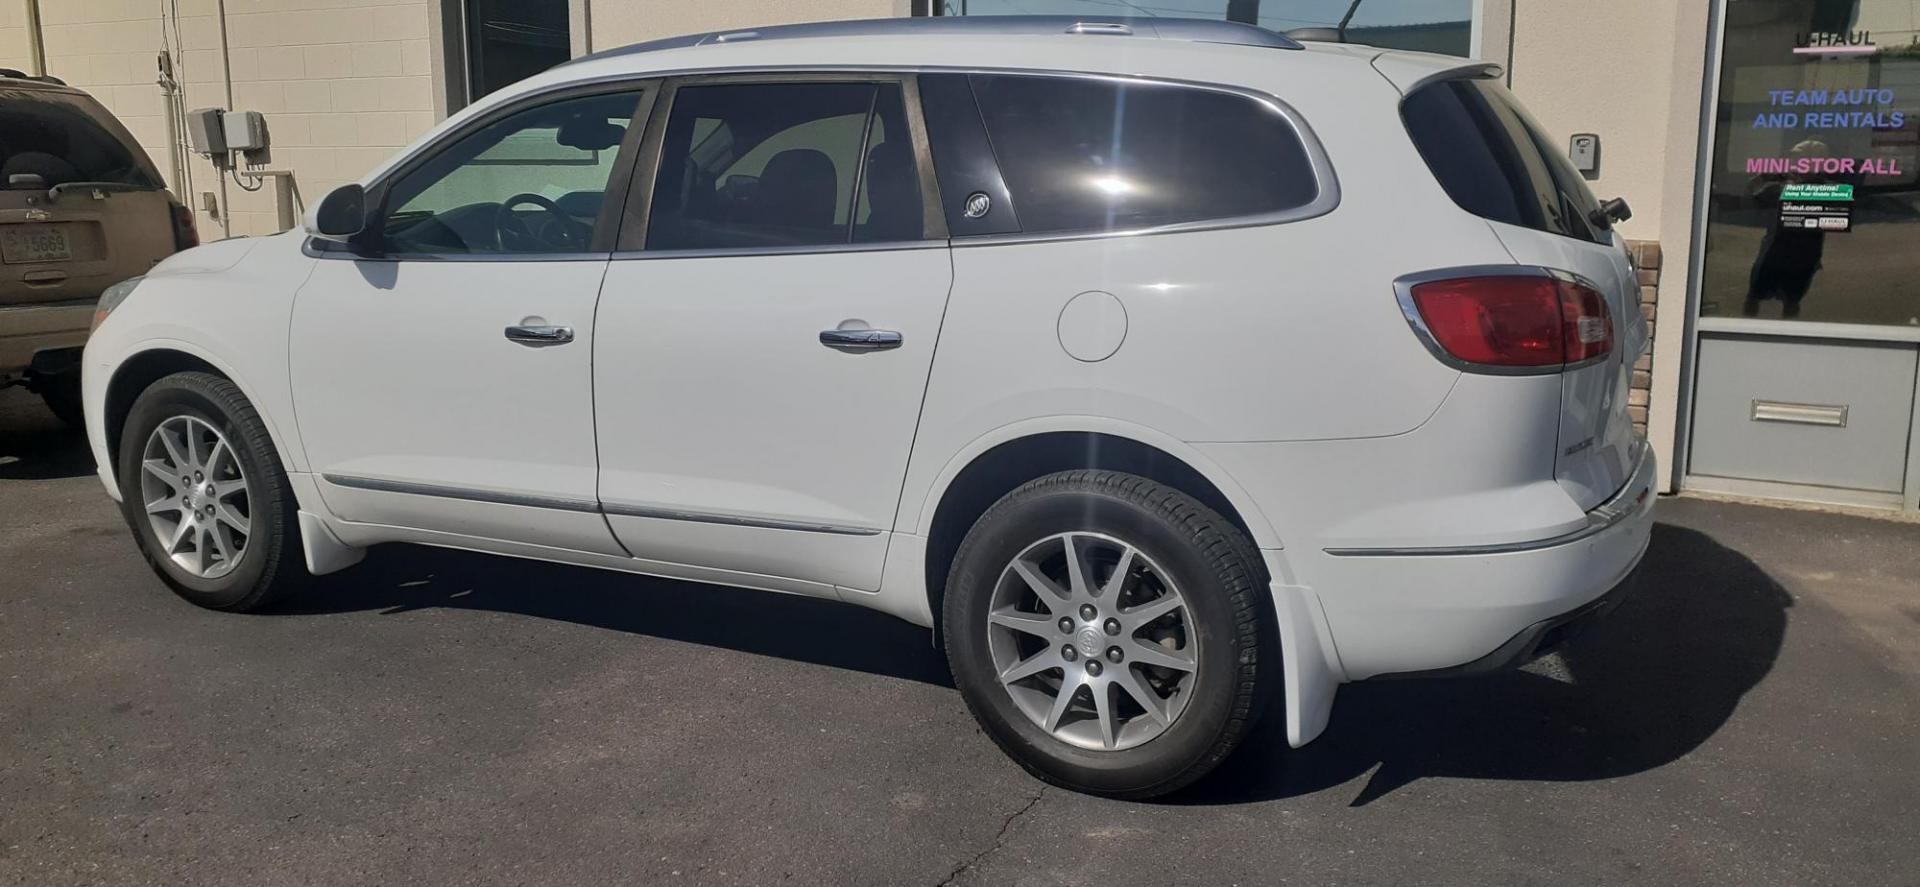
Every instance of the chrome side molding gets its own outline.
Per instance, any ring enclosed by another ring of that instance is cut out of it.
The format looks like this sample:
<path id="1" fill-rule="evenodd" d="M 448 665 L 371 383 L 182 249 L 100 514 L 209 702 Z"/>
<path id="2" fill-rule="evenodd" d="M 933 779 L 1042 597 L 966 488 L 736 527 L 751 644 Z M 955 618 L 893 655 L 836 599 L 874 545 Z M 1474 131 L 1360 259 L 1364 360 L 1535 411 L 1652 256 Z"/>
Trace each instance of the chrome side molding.
<path id="1" fill-rule="evenodd" d="M 880 535 L 881 529 L 821 524 L 782 520 L 614 503 L 605 503 L 603 509 L 606 515 L 729 525 L 754 528 L 784 530 L 842 535 L 865 536 Z"/>
<path id="2" fill-rule="evenodd" d="M 592 513 L 600 509 L 596 501 L 571 498 L 480 490 L 333 474 L 321 474 L 325 481 L 336 486 L 379 492 L 399 493 L 488 503 Z"/>
<path id="3" fill-rule="evenodd" d="M 562 497 L 500 492 L 333 474 L 321 474 L 326 483 L 345 488 L 567 511 L 757 528 L 857 536 L 881 535 L 883 529 L 846 526 L 614 503 Z"/>

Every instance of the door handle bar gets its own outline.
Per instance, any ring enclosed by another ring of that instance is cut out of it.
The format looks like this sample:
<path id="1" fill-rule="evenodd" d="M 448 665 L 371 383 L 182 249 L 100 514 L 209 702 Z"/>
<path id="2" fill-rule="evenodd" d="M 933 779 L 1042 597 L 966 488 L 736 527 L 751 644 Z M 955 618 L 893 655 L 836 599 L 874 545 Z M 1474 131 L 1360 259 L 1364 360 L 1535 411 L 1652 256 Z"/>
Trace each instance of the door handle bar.
<path id="1" fill-rule="evenodd" d="M 839 350 L 850 351 L 874 351 L 898 348 L 903 344 L 902 334 L 896 331 L 867 329 L 834 329 L 819 332 L 819 339 L 822 344 Z"/>
<path id="2" fill-rule="evenodd" d="M 574 331 L 570 326 L 556 325 L 513 325 L 505 328 L 504 335 L 509 340 L 526 344 L 537 345 L 566 344 L 574 340 Z"/>

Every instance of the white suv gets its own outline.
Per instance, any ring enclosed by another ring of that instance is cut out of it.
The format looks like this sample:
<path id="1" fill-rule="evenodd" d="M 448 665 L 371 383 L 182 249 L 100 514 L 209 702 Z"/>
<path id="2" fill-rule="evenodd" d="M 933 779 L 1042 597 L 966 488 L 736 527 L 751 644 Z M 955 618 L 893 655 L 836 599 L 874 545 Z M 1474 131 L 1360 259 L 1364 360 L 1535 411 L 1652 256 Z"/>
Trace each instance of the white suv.
<path id="1" fill-rule="evenodd" d="M 1138 797 L 1176 790 L 1216 766 L 1273 700 L 1296 747 L 1322 731 L 1339 683 L 1392 674 L 1474 671 L 1523 659 L 1614 599 L 1650 538 L 1653 463 L 1625 414 L 1631 364 L 1647 343 L 1630 262 L 1611 224 L 1625 207 L 1598 203 L 1481 62 L 1317 43 L 1224 22 L 1026 17 L 829 23 L 677 38 L 582 58 L 508 88 L 457 114 L 363 181 L 327 195 L 300 232 L 200 246 L 109 293 L 85 359 L 86 423 L 101 475 L 161 578 L 193 603 L 228 610 L 258 609 L 309 575 L 346 568 L 374 543 L 417 543 L 843 600 L 936 629 L 964 698 L 993 740 L 1040 778 L 1089 792 Z"/>

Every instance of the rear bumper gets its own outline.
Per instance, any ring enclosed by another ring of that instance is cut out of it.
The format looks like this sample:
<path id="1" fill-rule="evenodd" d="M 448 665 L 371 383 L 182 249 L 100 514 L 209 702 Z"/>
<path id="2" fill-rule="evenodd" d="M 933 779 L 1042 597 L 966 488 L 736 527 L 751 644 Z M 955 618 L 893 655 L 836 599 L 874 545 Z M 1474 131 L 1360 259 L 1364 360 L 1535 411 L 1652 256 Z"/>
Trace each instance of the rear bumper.
<path id="1" fill-rule="evenodd" d="M 1653 522 L 1655 459 L 1644 445 L 1630 481 L 1606 503 L 1588 513 L 1585 525 L 1550 538 L 1518 543 L 1445 548 L 1333 549 L 1309 554 L 1299 566 L 1325 608 L 1328 629 L 1347 680 L 1394 674 L 1485 670 L 1522 660 L 1554 637 L 1557 629 L 1609 608 L 1610 593 L 1622 588 L 1645 552 Z"/>
<path id="2" fill-rule="evenodd" d="M 1598 622 L 1617 607 L 1636 587 L 1637 570 L 1599 598 L 1562 615 L 1543 620 L 1525 628 L 1495 650 L 1480 658 L 1460 665 L 1423 671 L 1380 674 L 1372 679 L 1477 677 L 1515 668 L 1554 651 Z"/>
<path id="3" fill-rule="evenodd" d="M 88 329 L 95 306 L 93 301 L 80 302 L 0 307 L 0 381 L 9 380 L 22 376 L 33 364 L 36 353 L 82 347 L 88 338 Z"/>

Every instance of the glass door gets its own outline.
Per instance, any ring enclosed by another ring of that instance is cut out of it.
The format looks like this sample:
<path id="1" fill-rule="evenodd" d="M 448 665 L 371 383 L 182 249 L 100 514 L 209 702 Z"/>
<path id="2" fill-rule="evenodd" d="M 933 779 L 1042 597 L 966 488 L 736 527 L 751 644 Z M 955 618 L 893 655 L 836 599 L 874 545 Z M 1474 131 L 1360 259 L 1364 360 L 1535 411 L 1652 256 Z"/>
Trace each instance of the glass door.
<path id="1" fill-rule="evenodd" d="M 1912 431 L 1920 322 L 1920 56 L 1920 0 L 1726 0 L 1719 88 L 1705 212 L 1706 236 L 1701 272 L 1693 420 L 1688 459 L 1689 486 L 1859 504 L 1909 504 L 1915 479 Z"/>

